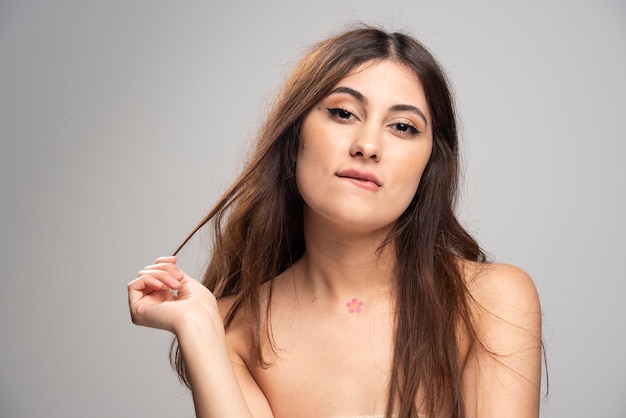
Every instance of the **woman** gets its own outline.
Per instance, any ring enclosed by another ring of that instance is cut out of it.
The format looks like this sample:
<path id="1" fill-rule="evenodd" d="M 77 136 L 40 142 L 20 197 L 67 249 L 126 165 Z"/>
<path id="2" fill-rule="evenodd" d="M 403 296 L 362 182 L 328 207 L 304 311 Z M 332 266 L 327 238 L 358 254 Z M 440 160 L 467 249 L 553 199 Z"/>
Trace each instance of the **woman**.
<path id="1" fill-rule="evenodd" d="M 517 267 L 486 263 L 484 253 L 454 217 L 454 205 L 458 176 L 458 152 L 455 113 L 444 73 L 429 52 L 411 36 L 366 27 L 344 32 L 316 45 L 297 65 L 259 134 L 257 147 L 242 174 L 190 235 L 209 222 L 214 226 L 214 249 L 202 285 L 177 268 L 175 256 L 159 258 L 128 285 L 131 316 L 135 324 L 170 330 L 176 338 L 174 361 L 182 380 L 191 388 L 198 417 L 238 417 L 351 416 L 538 417 L 541 365 L 541 313 L 533 281 Z"/>

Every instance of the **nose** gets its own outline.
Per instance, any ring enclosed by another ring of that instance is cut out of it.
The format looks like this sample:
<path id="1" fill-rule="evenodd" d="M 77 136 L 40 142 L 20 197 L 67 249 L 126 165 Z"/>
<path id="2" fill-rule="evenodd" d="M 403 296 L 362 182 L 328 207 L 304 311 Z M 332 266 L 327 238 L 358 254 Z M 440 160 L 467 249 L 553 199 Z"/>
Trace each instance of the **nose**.
<path id="1" fill-rule="evenodd" d="M 350 148 L 350 154 L 354 157 L 360 157 L 367 160 L 371 159 L 378 162 L 382 156 L 382 149 L 379 136 L 380 134 L 375 131 L 375 129 L 367 129 L 365 127 L 358 132 L 358 135 L 353 142 Z"/>

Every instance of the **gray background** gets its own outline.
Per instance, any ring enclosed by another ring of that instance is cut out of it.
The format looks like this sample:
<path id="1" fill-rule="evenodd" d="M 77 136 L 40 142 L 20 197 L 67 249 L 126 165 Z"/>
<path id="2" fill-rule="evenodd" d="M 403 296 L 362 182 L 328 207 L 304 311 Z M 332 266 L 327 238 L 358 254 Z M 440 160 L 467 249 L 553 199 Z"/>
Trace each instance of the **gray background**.
<path id="1" fill-rule="evenodd" d="M 127 312 L 125 286 L 139 268 L 173 249 L 238 171 L 254 131 L 285 74 L 309 44 L 353 21 L 378 22 L 391 29 L 408 29 L 432 49 L 447 68 L 458 97 L 466 161 L 464 196 L 459 212 L 464 222 L 497 260 L 522 266 L 534 277 L 542 298 L 551 387 L 542 407 L 544 417 L 626 417 L 626 352 L 624 252 L 625 135 L 626 9 L 623 1 L 531 1 L 517 2 L 379 1 L 251 2 L 246 5 L 222 2 L 115 1 L 0 1 L 0 179 L 1 205 L 0 372 L 0 417 L 192 417 L 192 401 L 167 365 L 169 337 L 165 332 L 132 326 Z M 181 265 L 196 275 L 203 260 L 200 239 L 185 252 Z"/>

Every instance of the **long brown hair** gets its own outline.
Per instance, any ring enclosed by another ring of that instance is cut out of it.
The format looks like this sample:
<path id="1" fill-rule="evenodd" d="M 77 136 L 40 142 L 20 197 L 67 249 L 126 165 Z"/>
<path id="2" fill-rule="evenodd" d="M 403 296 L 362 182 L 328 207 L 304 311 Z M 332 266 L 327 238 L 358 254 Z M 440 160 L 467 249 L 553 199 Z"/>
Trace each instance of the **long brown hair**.
<path id="1" fill-rule="evenodd" d="M 271 335 L 271 330 L 261 330 L 261 309 L 269 310 L 271 294 L 266 306 L 261 307 L 258 289 L 262 283 L 269 282 L 304 254 L 302 202 L 295 183 L 295 165 L 301 123 L 308 111 L 354 68 L 368 61 L 390 59 L 402 63 L 414 71 L 422 84 L 432 119 L 433 150 L 413 200 L 397 222 L 385 245 L 395 245 L 397 290 L 394 351 L 387 409 L 388 416 L 398 404 L 400 417 L 416 417 L 418 411 L 437 416 L 464 417 L 457 336 L 460 328 L 472 339 L 476 336 L 471 319 L 468 293 L 458 263 L 459 258 L 483 262 L 485 257 L 475 240 L 464 230 L 455 217 L 454 209 L 459 173 L 458 138 L 453 100 L 445 75 L 436 59 L 414 37 L 401 33 L 387 33 L 374 27 L 360 27 L 336 35 L 314 46 L 298 64 L 282 90 L 258 135 L 255 149 L 242 173 L 181 245 L 177 253 L 203 225 L 211 224 L 213 233 L 213 251 L 202 282 L 218 297 L 233 296 L 235 301 L 225 320 L 225 327 L 229 326 L 235 314 L 244 315 L 249 326 L 251 346 L 260 364 L 266 367 L 261 350 L 261 335 Z M 174 343 L 172 360 L 183 382 L 189 384 L 180 350 Z M 422 400 L 417 404 L 418 389 Z"/>

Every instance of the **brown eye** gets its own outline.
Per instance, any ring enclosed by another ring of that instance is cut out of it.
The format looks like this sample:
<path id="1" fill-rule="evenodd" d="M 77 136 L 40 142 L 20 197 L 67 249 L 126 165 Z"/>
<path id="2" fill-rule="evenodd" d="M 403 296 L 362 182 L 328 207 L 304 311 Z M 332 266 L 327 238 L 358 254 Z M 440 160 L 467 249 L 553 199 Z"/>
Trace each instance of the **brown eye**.
<path id="1" fill-rule="evenodd" d="M 395 129 L 403 134 L 412 135 L 416 135 L 420 133 L 420 131 L 418 130 L 413 126 L 407 123 L 397 123 L 393 125 Z"/>
<path id="2" fill-rule="evenodd" d="M 354 115 L 350 112 L 342 108 L 327 108 L 327 111 L 333 116 L 340 119 L 347 120 L 355 119 Z"/>

